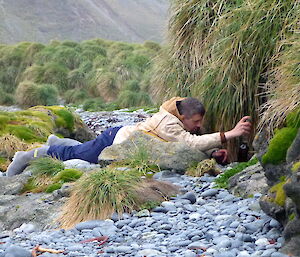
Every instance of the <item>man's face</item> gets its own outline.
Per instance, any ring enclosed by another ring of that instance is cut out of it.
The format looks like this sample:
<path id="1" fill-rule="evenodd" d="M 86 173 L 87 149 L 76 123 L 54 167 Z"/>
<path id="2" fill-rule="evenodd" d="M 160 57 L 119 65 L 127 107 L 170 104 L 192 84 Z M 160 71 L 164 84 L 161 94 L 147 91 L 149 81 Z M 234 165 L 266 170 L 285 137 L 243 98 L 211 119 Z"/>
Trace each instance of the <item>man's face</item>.
<path id="1" fill-rule="evenodd" d="M 201 130 L 203 120 L 203 116 L 199 114 L 195 114 L 190 118 L 185 118 L 187 117 L 183 116 L 183 120 L 182 120 L 185 130 L 193 134 L 198 134 Z"/>

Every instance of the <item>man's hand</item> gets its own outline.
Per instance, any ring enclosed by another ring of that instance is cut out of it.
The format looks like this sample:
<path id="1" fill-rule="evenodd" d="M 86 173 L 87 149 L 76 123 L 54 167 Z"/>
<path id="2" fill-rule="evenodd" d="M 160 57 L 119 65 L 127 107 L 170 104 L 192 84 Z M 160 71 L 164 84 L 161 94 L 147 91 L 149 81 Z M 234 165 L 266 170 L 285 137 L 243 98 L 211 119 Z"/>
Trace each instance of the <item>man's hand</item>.
<path id="1" fill-rule="evenodd" d="M 218 164 L 227 164 L 227 160 L 228 154 L 226 149 L 222 149 L 218 150 L 212 153 L 212 157 L 215 159 Z"/>
<path id="2" fill-rule="evenodd" d="M 244 135 L 249 135 L 251 131 L 252 126 L 250 121 L 251 119 L 251 117 L 249 116 L 245 116 L 239 121 L 233 129 L 227 132 L 225 132 L 225 135 L 226 139 L 229 139 L 237 137 Z"/>

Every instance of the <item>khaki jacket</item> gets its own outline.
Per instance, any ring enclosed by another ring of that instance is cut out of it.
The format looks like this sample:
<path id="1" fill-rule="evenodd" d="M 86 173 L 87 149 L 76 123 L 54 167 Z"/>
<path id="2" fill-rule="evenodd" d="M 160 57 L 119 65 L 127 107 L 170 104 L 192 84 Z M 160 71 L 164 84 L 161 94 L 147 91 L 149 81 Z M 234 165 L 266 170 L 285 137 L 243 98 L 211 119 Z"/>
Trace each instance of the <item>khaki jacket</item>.
<path id="1" fill-rule="evenodd" d="M 113 143 L 113 144 L 117 144 L 122 142 L 128 138 L 132 132 L 139 130 L 152 134 L 167 142 L 181 142 L 186 144 L 191 147 L 196 148 L 204 152 L 221 146 L 221 140 L 220 133 L 207 134 L 203 135 L 193 135 L 184 129 L 184 126 L 181 120 L 181 115 L 180 115 L 176 106 L 176 102 L 184 99 L 185 98 L 174 97 L 163 104 L 160 108 L 159 112 L 144 121 L 132 126 L 125 126 L 120 129 L 117 134 Z"/>

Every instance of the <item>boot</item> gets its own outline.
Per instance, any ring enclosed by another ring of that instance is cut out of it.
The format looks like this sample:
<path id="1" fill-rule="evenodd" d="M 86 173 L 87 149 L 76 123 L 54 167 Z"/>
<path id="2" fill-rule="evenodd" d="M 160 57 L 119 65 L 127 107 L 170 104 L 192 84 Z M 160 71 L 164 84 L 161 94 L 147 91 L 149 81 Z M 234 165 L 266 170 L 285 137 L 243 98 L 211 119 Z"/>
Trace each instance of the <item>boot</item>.
<path id="1" fill-rule="evenodd" d="M 73 146 L 81 144 L 81 142 L 68 138 L 60 138 L 55 135 L 52 134 L 48 137 L 46 145 L 47 144 L 49 146 L 56 145 L 69 146 Z"/>
<path id="2" fill-rule="evenodd" d="M 7 176 L 9 177 L 22 173 L 24 169 L 28 166 L 30 161 L 36 158 L 47 156 L 47 152 L 49 148 L 49 146 L 42 146 L 42 147 L 34 149 L 30 151 L 19 151 L 15 153 L 12 163 L 8 166 L 7 171 Z"/>

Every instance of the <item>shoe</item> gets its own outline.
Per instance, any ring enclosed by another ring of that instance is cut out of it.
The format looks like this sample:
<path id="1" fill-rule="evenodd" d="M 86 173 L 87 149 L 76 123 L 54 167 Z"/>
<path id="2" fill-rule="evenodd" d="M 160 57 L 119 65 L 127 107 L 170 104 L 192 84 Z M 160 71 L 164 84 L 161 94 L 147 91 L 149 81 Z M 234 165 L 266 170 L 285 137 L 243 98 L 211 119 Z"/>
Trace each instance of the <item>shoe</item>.
<path id="1" fill-rule="evenodd" d="M 31 152 L 19 151 L 17 152 L 16 152 L 13 158 L 13 160 L 8 167 L 6 172 L 8 177 L 9 177 L 22 173 L 24 169 L 28 166 L 30 160 L 33 159 L 33 156 Z"/>

